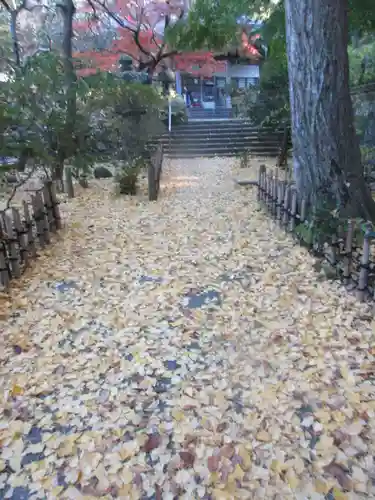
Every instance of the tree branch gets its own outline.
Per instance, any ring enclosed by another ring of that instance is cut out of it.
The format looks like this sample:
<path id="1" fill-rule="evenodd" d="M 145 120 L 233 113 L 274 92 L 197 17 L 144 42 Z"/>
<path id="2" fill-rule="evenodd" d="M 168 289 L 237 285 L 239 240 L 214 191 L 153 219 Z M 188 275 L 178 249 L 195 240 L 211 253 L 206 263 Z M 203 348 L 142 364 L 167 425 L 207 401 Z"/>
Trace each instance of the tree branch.
<path id="1" fill-rule="evenodd" d="M 0 5 L 1 3 L 4 7 L 9 13 L 12 12 L 12 9 L 6 0 L 0 0 Z"/>

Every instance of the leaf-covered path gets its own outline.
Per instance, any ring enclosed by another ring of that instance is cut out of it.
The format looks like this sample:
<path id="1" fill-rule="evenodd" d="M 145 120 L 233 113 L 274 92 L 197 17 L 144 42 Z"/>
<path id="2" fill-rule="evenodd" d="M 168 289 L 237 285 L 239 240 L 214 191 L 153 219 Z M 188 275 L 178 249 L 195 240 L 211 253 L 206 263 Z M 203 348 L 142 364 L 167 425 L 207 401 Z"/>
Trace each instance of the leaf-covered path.
<path id="1" fill-rule="evenodd" d="M 311 257 L 275 228 L 257 206 L 255 192 L 233 186 L 230 161 L 225 159 L 176 161 L 165 168 L 161 199 L 153 204 L 142 198 L 114 198 L 109 183 L 86 191 L 66 206 L 67 229 L 12 293 L 12 301 L 1 297 L 1 421 L 0 498 L 40 498 L 209 499 L 334 499 L 375 498 L 374 339 L 372 317 L 367 306 L 359 304 L 336 284 L 320 281 L 313 270 Z"/>

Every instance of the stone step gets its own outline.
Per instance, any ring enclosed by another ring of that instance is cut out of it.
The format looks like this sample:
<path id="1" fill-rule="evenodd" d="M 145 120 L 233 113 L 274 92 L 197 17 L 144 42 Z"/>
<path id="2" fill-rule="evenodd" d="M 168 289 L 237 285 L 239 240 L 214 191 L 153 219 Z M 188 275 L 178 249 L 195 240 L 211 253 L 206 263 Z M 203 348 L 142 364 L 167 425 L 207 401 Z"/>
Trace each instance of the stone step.
<path id="1" fill-rule="evenodd" d="M 214 141 L 221 142 L 231 142 L 235 140 L 257 142 L 273 142 L 281 145 L 279 138 L 277 136 L 267 135 L 260 135 L 252 133 L 238 132 L 233 133 L 229 134 L 220 134 L 212 132 L 208 133 L 201 133 L 197 132 L 195 133 L 177 134 L 169 136 L 163 136 L 161 139 L 163 143 L 168 143 L 169 141 L 178 142 L 185 142 L 183 141 L 192 142 Z"/>
<path id="2" fill-rule="evenodd" d="M 229 131 L 244 130 L 251 131 L 255 132 L 261 135 L 269 134 L 273 134 L 282 136 L 283 132 L 278 130 L 268 129 L 270 130 L 264 129 L 260 130 L 259 128 L 255 127 L 250 123 L 224 121 L 220 122 L 215 121 L 211 126 L 208 122 L 201 123 L 203 122 L 190 122 L 179 125 L 172 128 L 172 134 L 177 134 L 188 131 Z"/>
<path id="3" fill-rule="evenodd" d="M 163 141 L 174 140 L 183 140 L 184 138 L 195 139 L 205 139 L 216 138 L 221 141 L 226 139 L 231 140 L 237 137 L 246 139 L 246 138 L 254 140 L 274 140 L 281 144 L 281 139 L 278 135 L 266 134 L 260 134 L 256 132 L 252 131 L 243 130 L 233 131 L 203 131 L 198 130 L 194 131 L 187 131 L 176 133 L 172 133 L 170 138 L 169 136 L 163 136 Z"/>
<path id="4" fill-rule="evenodd" d="M 175 130 L 176 129 L 192 127 L 202 127 L 200 128 L 208 127 L 206 128 L 223 127 L 246 126 L 250 126 L 255 129 L 259 130 L 259 128 L 257 127 L 249 120 L 227 119 L 229 120 L 221 119 L 204 119 L 198 120 L 192 120 L 183 122 L 183 123 L 174 126 Z"/>
<path id="5" fill-rule="evenodd" d="M 266 154 L 274 156 L 278 156 L 278 148 L 274 147 L 254 146 L 250 148 L 242 145 L 231 145 L 227 145 L 217 146 L 218 145 L 210 146 L 210 145 L 199 147 L 193 146 L 191 147 L 187 147 L 183 145 L 171 145 L 171 147 L 165 148 L 164 153 L 166 154 L 170 153 L 181 154 L 189 153 L 190 154 L 194 154 L 198 156 L 203 156 L 207 153 L 216 153 L 219 155 L 224 152 L 231 152 L 240 154 L 246 150 L 251 154 Z"/>
<path id="6" fill-rule="evenodd" d="M 218 120 L 207 120 L 194 122 L 190 121 L 175 127 L 170 136 L 167 134 L 162 137 L 165 155 L 176 158 L 180 157 L 229 156 L 239 156 L 245 151 L 258 156 L 278 156 L 281 143 L 282 131 L 276 131 L 272 129 L 260 129 L 256 127 L 248 120 L 241 120 L 237 119 L 224 121 Z"/>
<path id="7" fill-rule="evenodd" d="M 202 151 L 204 152 L 194 151 L 175 152 L 173 151 L 165 153 L 165 157 L 170 158 L 193 158 L 216 157 L 238 157 L 241 155 L 241 151 L 236 151 L 225 150 L 221 151 Z M 253 154 L 260 157 L 277 157 L 277 154 L 272 153 L 268 152 L 258 152 Z"/>

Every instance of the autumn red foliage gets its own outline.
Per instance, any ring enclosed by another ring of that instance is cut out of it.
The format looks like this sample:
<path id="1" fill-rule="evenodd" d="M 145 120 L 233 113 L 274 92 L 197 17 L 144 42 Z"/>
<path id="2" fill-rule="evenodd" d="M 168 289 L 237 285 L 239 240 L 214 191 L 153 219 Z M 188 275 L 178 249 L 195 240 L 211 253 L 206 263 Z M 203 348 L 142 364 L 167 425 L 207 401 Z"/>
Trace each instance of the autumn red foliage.
<path id="1" fill-rule="evenodd" d="M 168 62 L 173 58 L 176 69 L 194 76 L 210 77 L 216 72 L 225 72 L 227 62 L 215 60 L 213 53 L 208 51 L 191 52 L 181 54 L 169 49 L 163 41 L 163 36 L 157 33 L 166 29 L 170 22 L 170 16 L 173 14 L 177 16 L 183 12 L 180 0 L 171 0 L 167 2 L 156 0 L 149 1 L 145 0 L 114 0 L 110 3 L 104 3 L 108 0 L 88 0 L 79 7 L 77 19 L 74 24 L 75 31 L 78 35 L 86 33 L 90 30 L 100 35 L 100 31 L 106 29 L 104 19 L 111 21 L 113 33 L 113 37 L 106 49 L 96 50 L 82 50 L 73 55 L 82 62 L 77 72 L 81 76 L 92 74 L 98 71 L 115 71 L 119 66 L 119 60 L 123 54 L 131 56 L 136 66 L 156 74 L 162 61 Z M 243 53 L 253 60 L 259 60 L 261 56 L 253 43 L 258 35 L 250 36 L 243 31 L 240 46 Z"/>

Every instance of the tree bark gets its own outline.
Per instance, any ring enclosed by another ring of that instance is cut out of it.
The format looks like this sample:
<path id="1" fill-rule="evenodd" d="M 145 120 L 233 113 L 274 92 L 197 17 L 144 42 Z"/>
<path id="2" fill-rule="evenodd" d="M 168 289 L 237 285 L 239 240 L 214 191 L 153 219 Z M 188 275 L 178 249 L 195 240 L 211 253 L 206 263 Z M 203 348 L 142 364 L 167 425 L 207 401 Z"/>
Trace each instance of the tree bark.
<path id="1" fill-rule="evenodd" d="M 315 206 L 326 199 L 332 203 L 346 216 L 360 217 L 367 220 L 375 221 L 375 205 L 365 181 L 358 138 L 355 131 L 353 109 L 349 89 L 349 69 L 347 49 L 349 35 L 348 31 L 347 0 L 285 0 L 288 65 L 295 181 L 300 194 L 310 199 Z"/>
<path id="2" fill-rule="evenodd" d="M 58 153 L 58 161 L 54 172 L 54 176 L 57 180 L 62 181 L 64 169 L 64 163 L 65 159 L 74 154 L 75 142 L 75 133 L 77 106 L 76 101 L 76 75 L 73 63 L 73 51 L 72 42 L 74 34 L 73 25 L 73 20 L 75 12 L 75 8 L 73 0 L 64 0 L 60 6 L 63 17 L 63 29 L 62 52 L 64 65 L 65 79 L 66 105 L 66 112 L 64 138 L 62 148 Z"/>
<path id="3" fill-rule="evenodd" d="M 10 28 L 12 40 L 14 58 L 16 67 L 19 68 L 21 67 L 21 63 L 20 48 L 18 36 L 17 31 L 17 19 L 18 11 L 14 10 L 10 12 L 11 19 Z"/>

